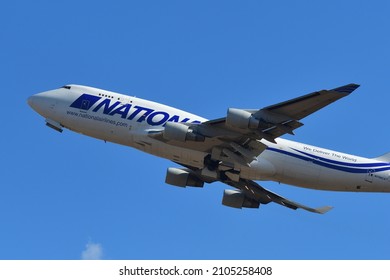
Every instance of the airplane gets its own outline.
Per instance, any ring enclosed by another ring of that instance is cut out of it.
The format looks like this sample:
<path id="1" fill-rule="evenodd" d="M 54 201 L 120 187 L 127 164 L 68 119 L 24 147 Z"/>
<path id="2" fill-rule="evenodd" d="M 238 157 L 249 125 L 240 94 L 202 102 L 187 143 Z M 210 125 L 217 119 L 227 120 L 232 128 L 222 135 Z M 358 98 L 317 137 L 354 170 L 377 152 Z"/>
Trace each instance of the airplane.
<path id="1" fill-rule="evenodd" d="M 323 214 L 331 210 L 331 206 L 312 208 L 285 198 L 259 185 L 256 181 L 272 181 L 310 189 L 355 192 L 390 192 L 390 153 L 376 158 L 365 158 L 279 138 L 285 134 L 294 134 L 294 130 L 302 126 L 301 119 L 334 102 L 350 94 L 360 86 L 356 84 L 350 84 L 329 90 L 321 90 L 260 109 L 247 109 L 229 108 L 225 117 L 211 120 L 171 107 L 154 102 L 101 89 L 86 86 L 70 84 L 57 89 L 47 91 L 30 96 L 27 101 L 31 108 L 44 117 L 47 126 L 61 133 L 65 128 L 78 133 L 106 141 L 132 147 L 147 153 L 170 160 L 181 166 L 168 168 L 165 183 L 180 187 L 203 187 L 205 183 L 221 182 L 234 188 L 224 190 L 222 204 L 235 208 L 258 208 L 262 204 L 273 202 L 292 209 L 302 209 L 315 213 Z"/>

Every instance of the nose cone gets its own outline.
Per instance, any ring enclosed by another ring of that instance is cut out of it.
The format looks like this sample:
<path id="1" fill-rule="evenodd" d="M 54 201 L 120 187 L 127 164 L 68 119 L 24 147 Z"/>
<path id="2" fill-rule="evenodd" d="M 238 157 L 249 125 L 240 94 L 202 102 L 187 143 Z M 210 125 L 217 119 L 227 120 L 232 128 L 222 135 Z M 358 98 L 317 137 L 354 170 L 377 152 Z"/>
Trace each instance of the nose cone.
<path id="1" fill-rule="evenodd" d="M 38 94 L 30 96 L 27 100 L 28 105 L 35 111 L 42 115 L 43 108 L 44 109 L 47 105 L 47 103 L 45 99 L 40 96 L 40 94 Z"/>
<path id="2" fill-rule="evenodd" d="M 34 95 L 32 96 L 30 96 L 27 100 L 28 105 L 35 110 L 34 105 L 35 102 L 34 101 L 36 98 Z"/>
<path id="3" fill-rule="evenodd" d="M 32 109 L 41 115 L 47 118 L 53 115 L 55 111 L 55 106 L 57 101 L 56 92 L 52 91 L 48 91 L 48 92 L 39 93 L 31 96 L 27 99 L 27 102 Z"/>

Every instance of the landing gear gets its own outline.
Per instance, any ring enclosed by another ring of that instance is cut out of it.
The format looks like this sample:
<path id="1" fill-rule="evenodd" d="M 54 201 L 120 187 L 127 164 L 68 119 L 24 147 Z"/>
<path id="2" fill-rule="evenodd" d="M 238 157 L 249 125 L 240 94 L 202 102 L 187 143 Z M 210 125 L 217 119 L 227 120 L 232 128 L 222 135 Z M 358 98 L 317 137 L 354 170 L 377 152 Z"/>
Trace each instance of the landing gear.
<path id="1" fill-rule="evenodd" d="M 220 163 L 220 161 L 218 161 L 211 159 L 211 155 L 210 154 L 208 155 L 204 158 L 204 166 L 210 171 L 215 171 L 218 167 Z"/>
<path id="2" fill-rule="evenodd" d="M 204 159 L 204 167 L 201 172 L 201 175 L 204 176 L 211 178 L 215 180 L 218 180 L 219 177 L 221 172 L 220 173 L 218 169 L 220 162 L 221 161 L 218 161 L 211 159 L 211 155 L 207 155 Z"/>
<path id="3" fill-rule="evenodd" d="M 213 160 L 211 157 L 211 155 L 207 155 L 204 159 L 204 167 L 201 172 L 201 175 L 220 180 L 223 182 L 228 181 L 239 182 L 240 178 L 240 173 L 241 172 L 234 170 L 234 165 L 230 166 L 230 164 L 221 161 Z"/>

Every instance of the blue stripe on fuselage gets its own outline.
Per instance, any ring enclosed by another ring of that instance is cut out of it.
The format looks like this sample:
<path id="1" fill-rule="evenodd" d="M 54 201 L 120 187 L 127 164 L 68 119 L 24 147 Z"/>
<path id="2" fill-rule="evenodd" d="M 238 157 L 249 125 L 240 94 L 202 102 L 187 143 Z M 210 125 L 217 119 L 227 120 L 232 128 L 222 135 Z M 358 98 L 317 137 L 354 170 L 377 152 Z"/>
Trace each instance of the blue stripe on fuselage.
<path id="1" fill-rule="evenodd" d="M 330 160 L 313 155 L 296 150 L 296 151 L 311 157 L 309 157 L 278 149 L 269 147 L 267 150 L 280 153 L 306 161 L 310 161 L 317 165 L 336 170 L 352 173 L 367 173 L 368 171 L 373 172 L 378 172 L 390 170 L 390 164 L 386 163 L 370 163 L 364 164 L 366 163 L 358 164 L 348 163 Z"/>
<path id="2" fill-rule="evenodd" d="M 334 160 L 324 158 L 316 155 L 312 155 L 312 154 L 300 151 L 296 149 L 292 148 L 294 150 L 298 152 L 313 158 L 314 159 L 319 160 L 330 163 L 347 166 L 356 167 L 388 167 L 390 166 L 389 163 L 380 162 L 378 163 L 354 163 L 342 162 Z"/>

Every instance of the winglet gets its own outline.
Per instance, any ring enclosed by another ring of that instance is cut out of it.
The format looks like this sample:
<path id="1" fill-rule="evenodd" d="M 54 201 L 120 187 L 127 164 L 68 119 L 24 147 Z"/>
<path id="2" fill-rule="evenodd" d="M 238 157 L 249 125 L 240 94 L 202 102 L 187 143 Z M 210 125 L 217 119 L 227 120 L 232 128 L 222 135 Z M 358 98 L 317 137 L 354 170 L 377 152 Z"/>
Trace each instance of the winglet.
<path id="1" fill-rule="evenodd" d="M 313 208 L 309 207 L 296 203 L 295 202 L 295 206 L 297 206 L 299 208 L 309 211 L 313 213 L 321 214 L 325 214 L 326 213 L 332 209 L 334 208 L 331 206 L 326 206 L 317 208 Z"/>
<path id="2" fill-rule="evenodd" d="M 333 209 L 333 207 L 331 206 L 325 206 L 323 207 L 322 207 L 314 209 L 315 211 L 315 213 L 324 214 Z"/>
<path id="3" fill-rule="evenodd" d="M 333 89 L 330 91 L 335 91 L 340 93 L 349 94 L 351 93 L 359 87 L 361 85 L 356 84 L 352 84 L 354 83 L 350 84 L 340 87 Z"/>

